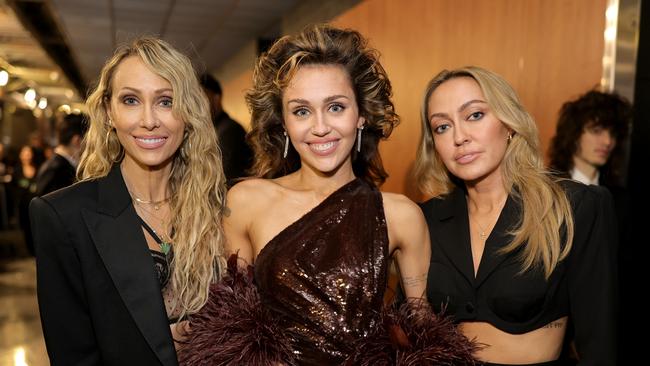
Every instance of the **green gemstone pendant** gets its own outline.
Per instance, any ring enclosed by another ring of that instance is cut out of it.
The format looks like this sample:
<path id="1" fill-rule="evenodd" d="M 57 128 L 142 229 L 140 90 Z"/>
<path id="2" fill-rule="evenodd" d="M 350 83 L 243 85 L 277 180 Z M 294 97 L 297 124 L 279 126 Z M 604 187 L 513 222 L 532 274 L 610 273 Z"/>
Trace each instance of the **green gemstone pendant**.
<path id="1" fill-rule="evenodd" d="M 163 252 L 164 255 L 167 255 L 169 252 L 171 248 L 171 244 L 163 241 L 159 244 L 162 252 Z"/>

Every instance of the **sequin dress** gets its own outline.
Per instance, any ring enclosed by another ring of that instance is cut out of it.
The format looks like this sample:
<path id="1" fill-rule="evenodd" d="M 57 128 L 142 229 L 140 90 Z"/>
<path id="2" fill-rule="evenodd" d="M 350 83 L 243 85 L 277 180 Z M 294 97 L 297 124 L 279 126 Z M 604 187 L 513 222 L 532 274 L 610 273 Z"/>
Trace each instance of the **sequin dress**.
<path id="1" fill-rule="evenodd" d="M 476 365 L 472 355 L 476 345 L 465 338 L 446 317 L 423 313 L 429 307 L 421 308 L 418 317 L 411 317 L 411 307 L 406 304 L 400 307 L 384 306 L 383 299 L 387 283 L 388 259 L 388 235 L 381 193 L 373 186 L 358 178 L 338 189 L 312 210 L 283 230 L 266 245 L 258 255 L 254 265 L 242 271 L 237 265 L 237 255 L 232 255 L 228 261 L 227 272 L 220 282 L 212 285 L 207 303 L 200 311 L 190 317 L 190 333 L 186 343 L 178 352 L 181 366 L 216 365 L 354 365 L 450 365 L 461 366 Z"/>
<path id="2" fill-rule="evenodd" d="M 354 341 L 367 335 L 375 325 L 376 315 L 381 309 L 387 279 L 388 257 L 388 237 L 381 192 L 358 178 L 337 190 L 311 211 L 282 231 L 267 244 L 257 257 L 255 264 L 255 278 L 263 304 L 276 313 L 280 314 L 284 325 L 291 335 L 293 351 L 299 363 L 305 365 L 332 365 L 344 362 Z"/>

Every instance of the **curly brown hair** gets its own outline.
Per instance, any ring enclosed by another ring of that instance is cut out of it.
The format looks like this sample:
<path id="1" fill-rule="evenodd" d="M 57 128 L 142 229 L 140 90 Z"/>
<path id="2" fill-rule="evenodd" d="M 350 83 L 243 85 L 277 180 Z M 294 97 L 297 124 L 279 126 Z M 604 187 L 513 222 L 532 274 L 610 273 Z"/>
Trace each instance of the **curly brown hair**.
<path id="1" fill-rule="evenodd" d="M 568 175 L 573 167 L 573 157 L 577 151 L 580 138 L 587 128 L 600 127 L 609 131 L 616 140 L 616 144 L 606 164 L 600 168 L 601 176 L 607 184 L 616 184 L 620 178 L 619 172 L 623 157 L 623 150 L 624 142 L 627 137 L 633 114 L 632 106 L 626 99 L 615 93 L 606 93 L 595 90 L 591 90 L 577 99 L 565 103 L 561 108 L 555 134 L 551 141 L 549 150 L 550 168 L 560 175 Z"/>
<path id="2" fill-rule="evenodd" d="M 363 133 L 361 153 L 353 149 L 352 156 L 353 171 L 356 176 L 376 185 L 382 184 L 388 176 L 384 169 L 378 149 L 379 140 L 388 138 L 394 128 L 399 122 L 399 117 L 394 111 L 394 106 L 391 100 L 392 88 L 385 71 L 379 62 L 379 56 L 377 51 L 367 46 L 367 42 L 359 32 L 347 29 L 339 29 L 326 25 L 311 25 L 303 30 L 300 34 L 281 38 L 265 53 L 260 57 L 254 70 L 253 87 L 245 96 L 252 115 L 252 129 L 247 138 L 254 150 L 255 160 L 252 170 L 253 175 L 264 178 L 274 178 L 294 172 L 300 168 L 300 158 L 295 150 L 291 148 L 287 157 L 283 159 L 284 138 L 284 123 L 282 111 L 282 94 L 299 68 L 305 65 L 340 65 L 345 69 L 350 77 L 360 115 L 365 119 L 366 123 Z"/>

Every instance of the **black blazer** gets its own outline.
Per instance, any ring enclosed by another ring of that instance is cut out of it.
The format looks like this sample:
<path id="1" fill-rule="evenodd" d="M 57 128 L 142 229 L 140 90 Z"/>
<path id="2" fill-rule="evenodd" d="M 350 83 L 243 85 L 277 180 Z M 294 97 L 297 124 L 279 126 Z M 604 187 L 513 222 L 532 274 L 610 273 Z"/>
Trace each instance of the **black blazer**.
<path id="1" fill-rule="evenodd" d="M 82 182 L 33 200 L 29 206 L 37 257 L 37 293 L 45 342 L 52 365 L 157 365 L 174 366 L 178 364 L 160 288 L 154 269 L 154 264 L 120 170 L 117 164 L 107 177 L 92 181 Z"/>
<path id="2" fill-rule="evenodd" d="M 36 190 L 35 195 L 40 196 L 68 186 L 75 182 L 75 167 L 64 157 L 58 154 L 53 154 L 55 155 L 44 163 L 39 170 L 35 180 L 36 184 Z"/>
<path id="3" fill-rule="evenodd" d="M 574 236 L 571 252 L 555 269 L 547 281 L 539 267 L 521 274 L 520 250 L 503 255 L 497 251 L 511 241 L 511 234 L 521 217 L 521 204 L 512 196 L 508 198 L 491 234 L 486 241 L 478 272 L 475 277 L 472 259 L 467 204 L 464 191 L 458 188 L 445 197 L 432 199 L 420 205 L 429 226 L 432 248 L 432 254 L 427 283 L 427 297 L 437 311 L 444 310 L 458 321 L 484 321 L 510 334 L 522 334 L 536 329 L 564 316 L 569 316 L 569 335 L 574 330 L 577 349 L 584 365 L 615 365 L 616 349 L 616 321 L 617 313 L 616 224 L 611 196 L 604 188 L 566 181 L 563 184 L 573 208 Z"/>

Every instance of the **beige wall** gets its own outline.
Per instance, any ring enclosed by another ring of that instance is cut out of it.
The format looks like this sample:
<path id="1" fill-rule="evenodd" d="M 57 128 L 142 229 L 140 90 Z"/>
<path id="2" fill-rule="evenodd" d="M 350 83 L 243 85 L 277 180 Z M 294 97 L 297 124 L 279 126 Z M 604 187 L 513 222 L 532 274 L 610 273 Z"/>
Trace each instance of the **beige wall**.
<path id="1" fill-rule="evenodd" d="M 383 190 L 405 193 L 415 200 L 419 198 L 407 177 L 409 168 L 415 156 L 415 149 L 420 135 L 419 114 L 421 94 L 428 80 L 443 68 L 453 68 L 471 64 L 488 68 L 504 76 L 517 90 L 524 104 L 538 121 L 544 152 L 553 133 L 558 110 L 563 102 L 597 85 L 601 79 L 606 0 L 413 0 L 405 1 L 383 0 L 366 0 L 342 13 L 331 22 L 335 25 L 357 29 L 370 39 L 370 44 L 382 53 L 381 60 L 392 82 L 397 112 L 402 116 L 402 123 L 381 149 L 387 171 L 391 175 Z M 231 76 L 224 85 L 226 110 L 245 124 L 250 122 L 243 101 L 243 95 L 235 95 L 251 85 L 252 66 Z"/>

